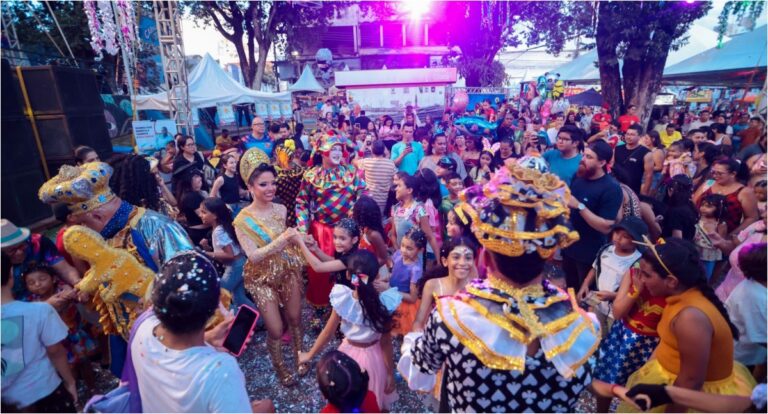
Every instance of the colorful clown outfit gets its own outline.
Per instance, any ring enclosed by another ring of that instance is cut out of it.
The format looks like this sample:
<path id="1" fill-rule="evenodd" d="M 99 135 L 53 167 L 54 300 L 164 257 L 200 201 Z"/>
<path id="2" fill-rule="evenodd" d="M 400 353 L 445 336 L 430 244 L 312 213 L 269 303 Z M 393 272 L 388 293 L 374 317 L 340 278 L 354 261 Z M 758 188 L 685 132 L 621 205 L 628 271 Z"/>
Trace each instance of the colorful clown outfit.
<path id="1" fill-rule="evenodd" d="M 276 146 L 275 153 L 276 169 L 278 173 L 276 181 L 277 190 L 276 195 L 282 204 L 286 206 L 287 210 L 287 216 L 286 221 L 288 227 L 296 227 L 296 202 L 305 170 L 305 168 L 292 162 L 295 151 L 295 142 L 292 140 L 286 140 Z"/>
<path id="2" fill-rule="evenodd" d="M 327 169 L 321 165 L 310 168 L 304 175 L 296 202 L 297 229 L 301 232 L 311 234 L 317 242 L 321 250 L 330 256 L 334 256 L 333 235 L 333 227 L 338 221 L 351 215 L 353 206 L 358 197 L 366 193 L 366 183 L 359 177 L 354 166 L 340 165 Z M 329 295 L 334 283 L 332 277 L 326 273 L 317 273 L 308 268 L 307 302 L 315 306 L 329 306 Z M 346 140 L 335 135 L 325 135 L 318 140 L 316 150 L 326 157 L 334 146 L 339 145 L 344 149 Z"/>
<path id="3" fill-rule="evenodd" d="M 442 367 L 449 409 L 453 412 L 573 412 L 579 394 L 591 380 L 589 370 L 584 365 L 597 349 L 600 338 L 600 326 L 594 315 L 581 310 L 570 295 L 545 281 L 515 287 L 502 276 L 491 272 L 486 280 L 473 280 L 464 291 L 452 296 L 436 298 L 436 304 L 423 333 L 409 333 L 404 340 L 398 369 L 414 390 L 430 392 L 435 384 L 435 372 Z M 542 261 L 550 257 L 558 247 L 566 247 L 578 239 L 578 235 L 568 228 L 567 188 L 556 176 L 511 164 L 500 169 L 486 185 L 472 187 L 461 194 L 462 205 L 472 217 L 474 234 L 485 248 L 499 255 L 515 257 L 525 254 L 538 255 Z M 528 347 L 539 344 L 536 354 L 528 355 Z"/>
<path id="4" fill-rule="evenodd" d="M 238 239 L 248 258 L 243 270 L 244 287 L 252 294 L 259 309 L 266 309 L 270 303 L 275 303 L 283 309 L 293 295 L 301 295 L 301 291 L 294 291 L 293 286 L 301 286 L 303 269 L 305 265 L 304 259 L 297 247 L 293 245 L 281 246 L 277 243 L 272 243 L 286 231 L 285 218 L 273 203 L 268 219 L 258 217 L 247 208 L 241 210 L 233 222 Z M 240 172 L 242 177 L 250 177 L 254 170 L 261 165 L 269 163 L 269 158 L 256 147 L 245 152 L 240 161 Z M 284 385 L 290 384 L 290 374 L 285 366 L 280 341 L 272 341 L 267 337 L 267 344 L 274 368 Z M 301 326 L 290 326 L 294 356 L 297 362 L 303 336 Z M 299 367 L 300 376 L 307 372 L 308 367 Z M 258 261 L 253 260 L 258 257 Z"/>
<path id="5" fill-rule="evenodd" d="M 64 234 L 65 246 L 72 256 L 88 261 L 92 269 L 104 265 L 110 268 L 109 283 L 94 286 L 98 294 L 93 295 L 93 304 L 100 315 L 100 321 L 105 333 L 120 336 L 110 338 L 110 346 L 113 357 L 113 370 L 116 364 L 121 372 L 125 348 L 131 325 L 141 311 L 139 301 L 148 286 L 148 281 L 163 263 L 181 251 L 192 250 L 193 246 L 182 227 L 167 217 L 155 212 L 122 201 L 116 212 L 99 233 L 80 226 L 73 226 Z M 76 167 L 64 166 L 60 169 L 59 174 L 41 186 L 38 194 L 41 201 L 51 204 L 64 202 L 75 215 L 86 214 L 117 198 L 108 185 L 113 171 L 107 163 L 93 162 Z M 130 287 L 123 290 L 116 287 Z M 77 288 L 84 289 L 79 283 Z"/>

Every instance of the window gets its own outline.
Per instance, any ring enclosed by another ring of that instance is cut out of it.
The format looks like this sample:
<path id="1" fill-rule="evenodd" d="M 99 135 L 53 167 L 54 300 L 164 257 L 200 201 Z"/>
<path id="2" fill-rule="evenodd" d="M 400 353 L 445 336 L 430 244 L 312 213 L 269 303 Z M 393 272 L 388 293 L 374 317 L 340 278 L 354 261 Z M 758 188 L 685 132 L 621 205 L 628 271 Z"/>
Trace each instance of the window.
<path id="1" fill-rule="evenodd" d="M 377 48 L 381 47 L 380 38 L 380 25 L 377 23 L 372 24 L 368 23 L 366 24 L 362 24 L 359 26 L 360 34 L 360 48 Z"/>
<path id="2" fill-rule="evenodd" d="M 443 24 L 429 24 L 428 31 L 428 46 L 447 46 L 448 42 L 448 37 L 445 25 Z"/>
<path id="3" fill-rule="evenodd" d="M 425 38 L 424 34 L 425 27 L 423 23 L 417 22 L 410 22 L 405 25 L 406 29 L 406 46 L 421 46 L 425 45 Z"/>
<path id="4" fill-rule="evenodd" d="M 328 27 L 319 35 L 321 47 L 330 49 L 335 54 L 346 55 L 354 53 L 354 41 L 353 26 L 339 26 L 335 27 Z"/>
<path id="5" fill-rule="evenodd" d="M 383 46 L 387 48 L 401 48 L 403 45 L 403 38 L 402 25 L 399 23 L 387 23 L 382 25 L 383 27 Z"/>

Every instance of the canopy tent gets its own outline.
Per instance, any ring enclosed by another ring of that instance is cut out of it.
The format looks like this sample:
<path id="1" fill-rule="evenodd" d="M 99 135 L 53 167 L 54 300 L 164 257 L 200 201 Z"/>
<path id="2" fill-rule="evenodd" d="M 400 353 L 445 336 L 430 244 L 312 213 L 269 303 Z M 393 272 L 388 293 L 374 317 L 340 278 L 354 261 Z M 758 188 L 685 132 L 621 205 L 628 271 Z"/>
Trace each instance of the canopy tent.
<path id="1" fill-rule="evenodd" d="M 751 31 L 735 36 L 719 48 L 714 47 L 666 68 L 664 74 L 664 80 L 682 84 L 688 84 L 708 86 L 753 87 L 760 87 L 766 81 L 766 54 L 767 40 L 766 26 L 761 26 Z"/>
<path id="2" fill-rule="evenodd" d="M 305 65 L 305 66 L 298 80 L 294 84 L 289 86 L 288 90 L 292 92 L 315 92 L 322 93 L 326 90 L 321 86 L 312 73 L 311 69 L 309 65 Z"/>
<path id="3" fill-rule="evenodd" d="M 573 60 L 554 69 L 549 73 L 560 73 L 560 79 L 573 84 L 590 84 L 599 83 L 600 78 L 599 71 L 595 63 L 598 59 L 597 53 L 596 49 L 592 49 Z M 686 44 L 676 51 L 670 51 L 664 68 L 668 68 L 698 54 L 703 50 L 709 49 L 713 45 L 717 45 L 718 33 L 698 25 L 693 25 L 688 33 L 689 38 Z M 620 69 L 623 63 L 619 61 Z M 728 36 L 723 39 L 728 40 Z"/>
<path id="4" fill-rule="evenodd" d="M 591 106 L 601 106 L 603 102 L 603 98 L 600 93 L 593 88 L 575 95 L 568 97 L 567 98 L 570 104 L 582 105 Z"/>
<path id="5" fill-rule="evenodd" d="M 290 110 L 291 98 L 290 92 L 276 93 L 270 93 L 251 90 L 239 84 L 226 73 L 210 55 L 206 54 L 190 73 L 188 79 L 188 85 L 191 110 L 209 107 L 215 107 L 219 105 L 230 105 L 238 103 L 253 103 L 286 105 Z M 135 96 L 136 110 L 158 110 L 165 111 L 169 110 L 168 97 L 166 91 L 154 94 L 146 95 Z"/>

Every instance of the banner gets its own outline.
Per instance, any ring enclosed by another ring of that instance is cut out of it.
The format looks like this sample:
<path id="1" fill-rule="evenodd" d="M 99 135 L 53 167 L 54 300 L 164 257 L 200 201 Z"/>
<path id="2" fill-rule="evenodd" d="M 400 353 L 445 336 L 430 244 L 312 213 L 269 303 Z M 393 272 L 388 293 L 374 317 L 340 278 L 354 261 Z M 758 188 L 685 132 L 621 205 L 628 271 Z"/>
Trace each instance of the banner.
<path id="1" fill-rule="evenodd" d="M 149 155 L 164 148 L 166 143 L 172 141 L 177 129 L 174 120 L 167 120 L 147 121 L 133 121 L 132 124 L 134 135 L 139 153 Z"/>
<path id="2" fill-rule="evenodd" d="M 708 103 L 712 101 L 713 93 L 709 88 L 705 90 L 691 90 L 686 93 L 685 102 L 698 103 Z"/>
<path id="3" fill-rule="evenodd" d="M 217 106 L 217 112 L 220 124 L 235 124 L 235 116 L 232 105 L 221 104 Z"/>

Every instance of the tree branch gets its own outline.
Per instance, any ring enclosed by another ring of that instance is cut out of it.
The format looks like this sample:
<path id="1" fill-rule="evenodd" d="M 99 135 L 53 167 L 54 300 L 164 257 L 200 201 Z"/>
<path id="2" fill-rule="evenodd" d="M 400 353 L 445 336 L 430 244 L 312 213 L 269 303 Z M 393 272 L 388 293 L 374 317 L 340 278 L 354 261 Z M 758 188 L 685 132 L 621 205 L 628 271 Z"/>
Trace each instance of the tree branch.
<path id="1" fill-rule="evenodd" d="M 234 32 L 231 34 L 226 31 L 215 12 L 208 9 L 204 12 L 210 16 L 216 28 L 222 35 L 226 39 L 231 42 L 235 41 L 236 30 L 233 25 Z"/>

